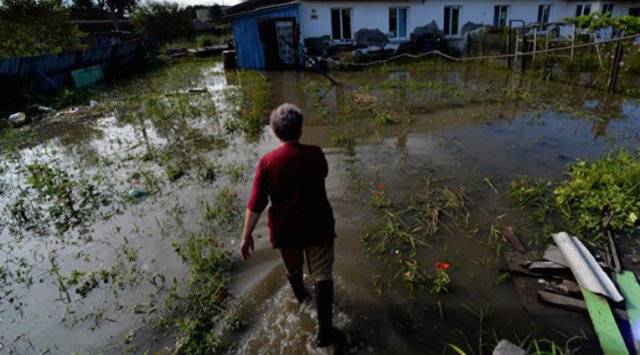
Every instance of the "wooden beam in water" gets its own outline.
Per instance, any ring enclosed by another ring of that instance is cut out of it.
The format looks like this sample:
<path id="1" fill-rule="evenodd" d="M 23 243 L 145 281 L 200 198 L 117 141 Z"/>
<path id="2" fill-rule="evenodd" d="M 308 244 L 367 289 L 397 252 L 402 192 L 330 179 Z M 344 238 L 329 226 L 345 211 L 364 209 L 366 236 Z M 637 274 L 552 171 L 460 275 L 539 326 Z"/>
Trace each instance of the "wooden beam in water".
<path id="1" fill-rule="evenodd" d="M 633 343 L 637 354 L 640 354 L 640 286 L 633 272 L 627 271 L 623 271 L 623 272 L 615 274 L 615 279 L 618 286 L 625 299 L 625 303 L 633 338 Z"/>
<path id="2" fill-rule="evenodd" d="M 582 288 L 582 293 L 593 325 L 601 347 L 605 355 L 623 355 L 629 353 L 612 312 L 608 302 L 604 297 Z"/>
<path id="3" fill-rule="evenodd" d="M 521 253 L 525 253 L 527 251 L 521 242 L 514 233 L 512 227 L 508 226 L 510 227 L 507 227 L 502 230 L 502 234 L 507 241 L 519 252 Z"/>

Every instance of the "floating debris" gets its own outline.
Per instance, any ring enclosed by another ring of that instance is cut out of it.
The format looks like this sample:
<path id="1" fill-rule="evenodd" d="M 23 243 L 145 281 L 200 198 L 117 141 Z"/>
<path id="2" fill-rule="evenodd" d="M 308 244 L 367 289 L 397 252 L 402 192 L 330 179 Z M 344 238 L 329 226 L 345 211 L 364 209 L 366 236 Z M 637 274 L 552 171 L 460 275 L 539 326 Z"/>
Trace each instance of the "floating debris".
<path id="1" fill-rule="evenodd" d="M 9 121 L 17 125 L 19 125 L 23 124 L 27 122 L 27 118 L 26 114 L 22 112 L 17 112 L 19 113 L 15 113 L 9 116 Z"/>
<path id="2" fill-rule="evenodd" d="M 56 113 L 58 111 L 55 109 L 50 107 L 44 106 L 40 106 L 39 105 L 38 110 L 42 112 L 52 113 Z"/>

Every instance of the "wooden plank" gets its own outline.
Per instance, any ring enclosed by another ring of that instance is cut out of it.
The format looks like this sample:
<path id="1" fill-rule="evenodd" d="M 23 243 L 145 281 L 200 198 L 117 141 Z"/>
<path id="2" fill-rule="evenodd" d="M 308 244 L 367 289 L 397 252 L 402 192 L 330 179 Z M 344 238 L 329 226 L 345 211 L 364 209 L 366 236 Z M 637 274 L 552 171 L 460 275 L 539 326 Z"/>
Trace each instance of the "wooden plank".
<path id="1" fill-rule="evenodd" d="M 507 241 L 519 252 L 521 253 L 525 253 L 526 249 L 525 248 L 521 242 L 514 233 L 512 227 L 508 226 L 510 227 L 507 227 L 502 230 L 502 234 L 506 240 Z"/>
<path id="2" fill-rule="evenodd" d="M 543 259 L 554 262 L 558 264 L 563 265 L 568 267 L 568 264 L 564 258 L 564 257 L 561 252 L 557 246 L 551 246 L 544 252 Z"/>
<path id="3" fill-rule="evenodd" d="M 602 296 L 598 295 L 583 288 L 582 293 L 593 325 L 601 347 L 605 355 L 621 355 L 629 353 L 607 300 Z"/>
<path id="4" fill-rule="evenodd" d="M 531 270 L 541 269 L 552 270 L 569 270 L 566 266 L 550 261 L 534 261 L 530 263 L 529 262 L 528 268 Z"/>
<path id="5" fill-rule="evenodd" d="M 532 260 L 536 260 L 539 254 L 532 252 L 522 253 L 515 251 L 505 251 L 503 255 L 506 262 L 506 269 L 502 269 L 501 271 L 506 271 L 515 274 L 532 277 L 542 277 L 545 275 L 531 271 L 527 266 Z"/>
<path id="6" fill-rule="evenodd" d="M 628 271 L 624 271 L 614 275 L 617 284 L 621 292 L 625 298 L 625 303 L 630 325 L 632 330 L 634 346 L 637 354 L 640 354 L 640 286 L 634 274 Z"/>
<path id="7" fill-rule="evenodd" d="M 581 290 L 579 286 L 576 282 L 569 280 L 562 280 L 562 282 L 560 286 L 567 294 L 572 295 L 581 295 Z"/>
<path id="8" fill-rule="evenodd" d="M 588 313 L 588 308 L 586 302 L 582 299 L 564 295 L 544 290 L 539 290 L 537 293 L 539 302 L 578 312 Z M 611 310 L 620 320 L 625 321 L 629 320 L 629 316 L 625 310 L 615 308 Z"/>
<path id="9" fill-rule="evenodd" d="M 581 312 L 587 312 L 587 306 L 584 300 L 579 299 L 547 291 L 541 290 L 537 292 L 538 300 L 540 302 L 557 306 L 567 309 L 569 309 Z"/>
<path id="10" fill-rule="evenodd" d="M 608 234 L 609 247 L 611 255 L 612 261 L 611 263 L 615 271 L 618 273 L 621 271 L 621 265 L 620 260 L 618 256 L 617 249 L 614 241 L 610 232 L 606 233 Z"/>

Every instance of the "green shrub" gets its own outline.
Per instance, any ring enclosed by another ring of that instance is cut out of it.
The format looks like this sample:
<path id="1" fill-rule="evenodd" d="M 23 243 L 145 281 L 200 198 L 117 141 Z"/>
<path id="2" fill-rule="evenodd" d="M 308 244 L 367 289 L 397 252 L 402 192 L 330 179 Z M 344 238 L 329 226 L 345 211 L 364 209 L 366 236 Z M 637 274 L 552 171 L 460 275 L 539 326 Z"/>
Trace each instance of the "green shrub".
<path id="1" fill-rule="evenodd" d="M 624 151 L 618 151 L 606 155 L 591 163 L 581 160 L 570 165 L 568 171 L 569 179 L 560 183 L 554 192 L 555 198 L 555 204 L 561 217 L 567 226 L 571 227 L 587 238 L 594 237 L 602 228 L 604 218 L 610 213 L 615 213 L 609 227 L 614 231 L 623 232 L 632 232 L 635 228 L 640 210 L 640 156 L 630 154 Z"/>
<path id="2" fill-rule="evenodd" d="M 638 232 L 638 217 L 640 213 L 640 155 L 620 150 L 605 155 L 593 162 L 578 160 L 568 166 L 568 179 L 560 182 L 544 182 L 540 179 L 533 182 L 526 178 L 522 178 L 518 181 L 512 181 L 508 194 L 512 201 L 522 207 L 529 207 L 537 211 L 537 221 L 542 223 L 553 214 L 561 224 L 558 227 L 593 243 L 603 242 L 604 221 L 609 215 L 614 215 L 606 228 L 616 233 L 631 234 Z M 556 186 L 552 193 L 551 186 Z"/>
<path id="3" fill-rule="evenodd" d="M 196 39 L 196 43 L 198 47 L 203 47 L 210 46 L 214 44 L 214 40 L 213 37 L 204 35 L 200 36 L 199 35 Z"/>

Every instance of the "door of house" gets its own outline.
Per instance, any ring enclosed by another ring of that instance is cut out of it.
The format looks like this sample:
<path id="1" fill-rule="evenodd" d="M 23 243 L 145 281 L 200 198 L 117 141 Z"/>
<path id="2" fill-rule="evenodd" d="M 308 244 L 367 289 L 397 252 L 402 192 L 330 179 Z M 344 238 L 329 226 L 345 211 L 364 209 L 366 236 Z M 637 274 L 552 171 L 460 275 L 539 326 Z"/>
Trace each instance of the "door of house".
<path id="1" fill-rule="evenodd" d="M 298 63 L 297 57 L 296 24 L 295 18 L 267 18 L 265 19 L 259 19 L 258 22 L 260 37 L 264 50 L 264 54 L 266 69 L 273 70 L 294 69 Z"/>

